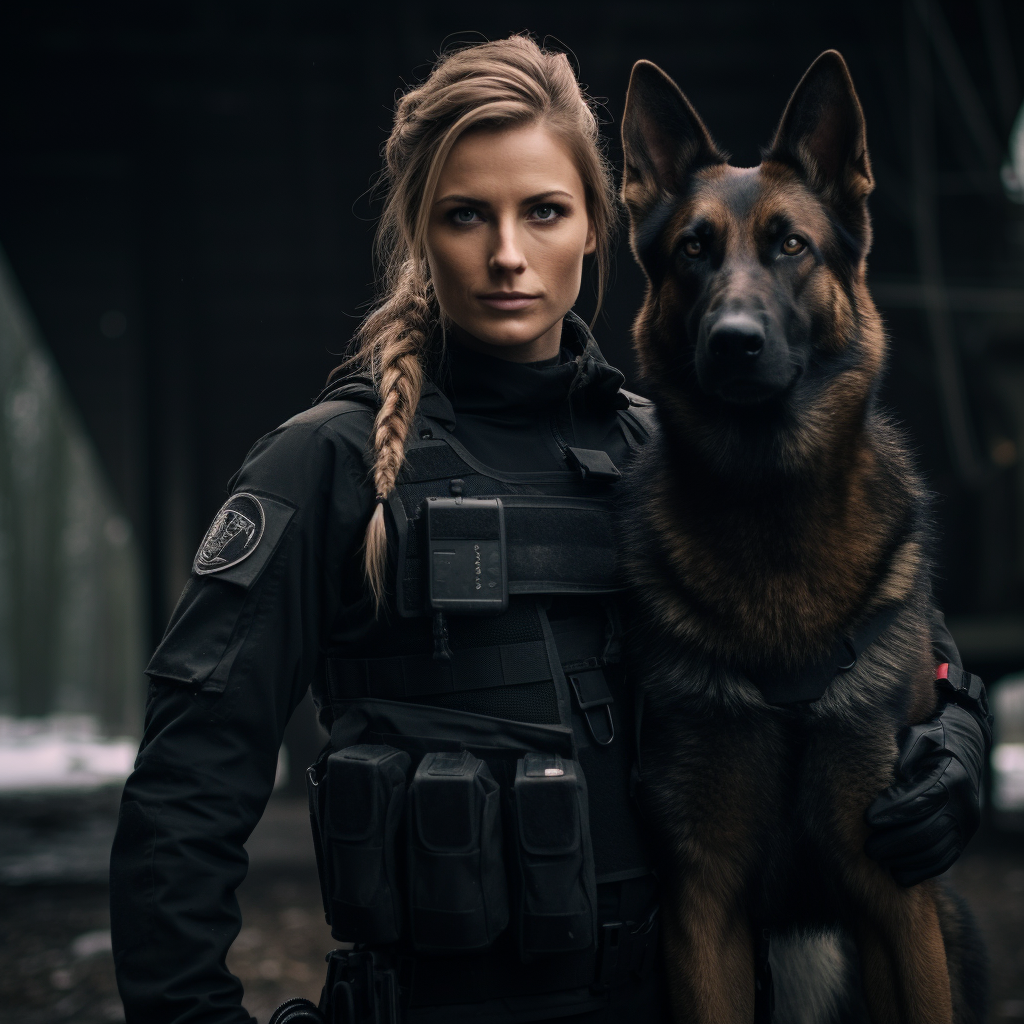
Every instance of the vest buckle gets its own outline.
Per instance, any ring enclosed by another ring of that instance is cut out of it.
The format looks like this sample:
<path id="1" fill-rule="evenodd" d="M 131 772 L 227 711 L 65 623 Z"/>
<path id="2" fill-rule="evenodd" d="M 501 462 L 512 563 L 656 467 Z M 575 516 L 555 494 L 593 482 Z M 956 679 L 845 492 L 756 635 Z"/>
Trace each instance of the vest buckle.
<path id="1" fill-rule="evenodd" d="M 596 744 L 608 747 L 615 739 L 615 728 L 611 708 L 614 701 L 602 669 L 600 667 L 569 674 L 568 679 L 572 687 L 589 733 Z M 604 721 L 595 713 L 598 708 L 604 709 Z"/>

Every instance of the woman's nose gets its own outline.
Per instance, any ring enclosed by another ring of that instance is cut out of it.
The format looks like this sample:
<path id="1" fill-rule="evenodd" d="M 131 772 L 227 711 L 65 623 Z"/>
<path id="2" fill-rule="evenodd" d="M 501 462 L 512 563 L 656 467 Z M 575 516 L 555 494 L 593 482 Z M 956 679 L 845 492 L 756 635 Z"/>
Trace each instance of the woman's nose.
<path id="1" fill-rule="evenodd" d="M 520 272 L 526 268 L 526 259 L 522 248 L 516 236 L 516 232 L 512 226 L 500 225 L 494 247 L 489 260 L 489 268 L 496 272 Z"/>

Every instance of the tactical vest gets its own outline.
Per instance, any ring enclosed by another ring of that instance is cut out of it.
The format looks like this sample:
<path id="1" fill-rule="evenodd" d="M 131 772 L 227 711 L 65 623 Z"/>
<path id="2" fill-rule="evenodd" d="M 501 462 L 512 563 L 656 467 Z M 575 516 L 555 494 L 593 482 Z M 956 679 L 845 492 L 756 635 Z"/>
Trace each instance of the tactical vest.
<path id="1" fill-rule="evenodd" d="M 565 471 L 505 473 L 482 464 L 436 419 L 420 414 L 386 515 L 393 586 L 387 609 L 367 639 L 328 648 L 326 691 L 319 699 L 330 703 L 331 745 L 310 773 L 325 909 L 335 937 L 412 954 L 415 967 L 411 998 L 416 1021 L 430 1020 L 430 1008 L 462 1003 L 489 1014 L 499 1002 L 521 1014 L 559 1000 L 567 1012 L 604 1005 L 600 991 L 630 969 L 602 952 L 601 934 L 644 909 L 602 906 L 601 891 L 650 876 L 650 864 L 628 786 L 634 755 L 634 703 L 622 669 L 615 506 L 622 470 L 647 436 L 649 412 L 634 399 L 614 415 L 618 428 L 603 452 L 565 447 Z M 459 909 L 459 886 L 430 875 L 457 862 L 465 878 L 466 907 Z M 390 863 L 380 851 L 402 827 L 402 813 L 408 839 Z M 435 828 L 456 806 L 473 821 Z M 558 878 L 550 906 L 536 893 Z M 500 840 L 489 852 L 485 837 L 496 829 Z M 363 879 L 358 893 L 344 880 Z"/>

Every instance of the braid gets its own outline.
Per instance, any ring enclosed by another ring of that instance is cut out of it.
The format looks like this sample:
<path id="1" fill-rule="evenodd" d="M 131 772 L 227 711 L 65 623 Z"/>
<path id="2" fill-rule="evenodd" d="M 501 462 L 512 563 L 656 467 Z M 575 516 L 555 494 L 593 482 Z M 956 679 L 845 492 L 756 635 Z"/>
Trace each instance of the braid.
<path id="1" fill-rule="evenodd" d="M 366 529 L 364 547 L 366 576 L 377 608 L 381 605 L 384 593 L 387 550 L 383 503 L 391 494 L 404 460 L 404 446 L 417 409 L 423 377 L 423 355 L 432 318 L 430 289 L 410 259 L 401 267 L 392 296 L 368 318 L 364 327 L 365 333 L 374 338 L 374 368 L 381 404 L 374 423 L 372 442 L 374 456 L 373 477 L 377 505 Z"/>

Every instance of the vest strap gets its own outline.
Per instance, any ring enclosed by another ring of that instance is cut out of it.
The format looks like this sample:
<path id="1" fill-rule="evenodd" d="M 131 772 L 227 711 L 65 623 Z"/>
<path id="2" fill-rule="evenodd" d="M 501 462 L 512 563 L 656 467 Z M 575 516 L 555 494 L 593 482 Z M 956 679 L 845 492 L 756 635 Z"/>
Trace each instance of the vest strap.
<path id="1" fill-rule="evenodd" d="M 575 595 L 599 595 L 617 592 L 623 587 L 616 566 L 614 508 L 608 499 L 591 497 L 500 494 L 504 512 L 508 591 L 510 595 L 566 594 Z M 394 499 L 390 504 L 398 517 L 399 537 L 398 608 L 403 617 L 425 614 L 427 544 L 421 516 L 405 520 L 402 502 Z"/>
<path id="2" fill-rule="evenodd" d="M 488 647 L 453 650 L 449 662 L 437 660 L 430 655 L 415 655 L 370 659 L 328 658 L 328 675 L 333 697 L 344 699 L 364 697 L 399 701 L 415 697 L 551 680 L 551 675 L 544 640 Z"/>
<path id="3" fill-rule="evenodd" d="M 370 698 L 400 701 L 423 696 L 516 685 L 552 680 L 552 673 L 544 639 L 476 648 L 453 649 L 449 661 L 438 660 L 428 653 L 380 658 L 353 658 L 327 657 L 328 680 L 332 699 Z M 613 630 L 607 636 L 598 620 L 580 616 L 551 622 L 552 636 L 564 671 L 575 673 L 594 671 L 619 660 L 621 653 L 619 637 Z"/>

